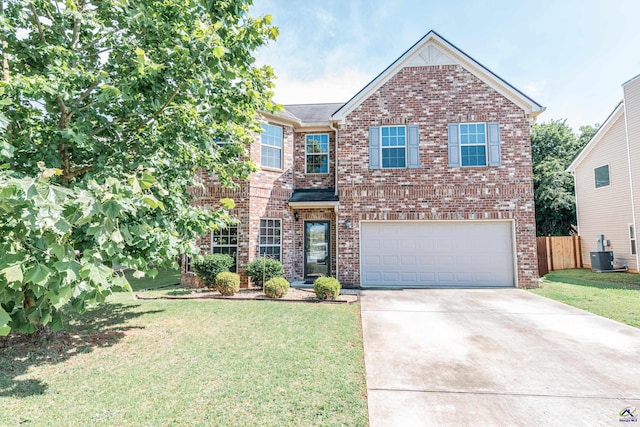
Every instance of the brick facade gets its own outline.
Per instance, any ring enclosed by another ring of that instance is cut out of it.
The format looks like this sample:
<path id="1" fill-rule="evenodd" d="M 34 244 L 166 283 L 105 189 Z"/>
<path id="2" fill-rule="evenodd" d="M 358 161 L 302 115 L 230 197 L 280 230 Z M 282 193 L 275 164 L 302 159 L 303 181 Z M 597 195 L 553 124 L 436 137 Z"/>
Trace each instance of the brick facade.
<path id="1" fill-rule="evenodd" d="M 347 283 L 359 283 L 359 221 L 375 219 L 388 220 L 468 220 L 501 219 L 515 220 L 518 286 L 523 287 L 538 286 L 530 133 L 529 119 L 522 110 L 459 65 L 405 67 L 348 116 L 347 123 L 339 129 L 338 169 L 341 211 L 350 218 L 355 226 L 343 232 L 339 244 L 341 280 Z M 502 143 L 502 165 L 498 167 L 448 168 L 447 148 L 447 124 L 454 122 L 484 122 L 499 121 Z M 415 169 L 369 169 L 368 146 L 368 127 L 392 124 L 419 124 L 420 156 L 420 167 Z"/>
<path id="2" fill-rule="evenodd" d="M 335 135 L 328 117 L 323 129 L 315 122 L 313 128 L 269 115 L 266 120 L 283 128 L 283 170 L 264 169 L 255 173 L 235 192 L 220 188 L 215 181 L 202 172 L 205 188 L 197 193 L 197 204 L 215 207 L 221 197 L 230 197 L 237 203 L 233 213 L 240 219 L 239 233 L 238 264 L 240 274 L 247 262 L 257 258 L 259 252 L 258 237 L 261 218 L 282 219 L 282 260 L 288 281 L 303 280 L 304 220 L 329 220 L 331 232 L 331 271 L 344 285 L 358 285 L 360 281 L 360 220 L 442 221 L 451 220 L 508 220 L 514 222 L 517 286 L 522 287 L 538 286 L 530 131 L 530 114 L 461 65 L 407 66 L 402 68 L 352 110 L 338 127 L 338 147 L 336 153 Z M 501 165 L 493 167 L 449 167 L 447 124 L 462 122 L 499 122 L 501 142 Z M 408 169 L 369 169 L 369 126 L 394 125 L 418 125 L 420 167 Z M 327 133 L 330 139 L 329 174 L 305 175 L 305 138 L 307 134 Z M 328 207 L 293 209 L 288 202 L 294 190 L 337 188 L 340 200 L 337 211 Z M 251 159 L 260 165 L 260 136 L 251 148 Z M 198 242 L 204 253 L 210 251 L 211 236 L 205 236 Z M 183 277 L 184 283 L 193 283 L 193 277 L 186 272 Z M 348 218 L 352 227 L 343 226 Z M 243 278 L 243 286 L 250 284 Z"/>

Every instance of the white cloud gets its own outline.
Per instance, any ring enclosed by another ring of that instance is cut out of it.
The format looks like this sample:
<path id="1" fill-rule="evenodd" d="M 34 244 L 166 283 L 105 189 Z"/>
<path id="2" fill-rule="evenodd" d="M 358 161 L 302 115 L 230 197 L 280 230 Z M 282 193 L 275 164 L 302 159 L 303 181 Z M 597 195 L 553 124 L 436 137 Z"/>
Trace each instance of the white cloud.
<path id="1" fill-rule="evenodd" d="M 354 70 L 347 70 L 337 74 L 325 75 L 320 78 L 309 80 L 302 80 L 284 75 L 278 78 L 276 82 L 275 100 L 280 103 L 285 104 L 317 103 L 340 102 L 345 102 L 351 98 L 371 80 L 371 76 L 360 71 Z"/>

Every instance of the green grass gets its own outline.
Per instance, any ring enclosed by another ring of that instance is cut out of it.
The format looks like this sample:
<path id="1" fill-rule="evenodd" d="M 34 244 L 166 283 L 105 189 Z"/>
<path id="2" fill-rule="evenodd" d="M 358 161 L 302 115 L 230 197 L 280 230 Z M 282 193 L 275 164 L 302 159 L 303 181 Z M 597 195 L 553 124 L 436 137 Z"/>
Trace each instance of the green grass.
<path id="1" fill-rule="evenodd" d="M 596 273 L 583 269 L 576 270 L 561 270 L 548 273 L 544 278 L 541 288 L 531 290 L 532 292 L 614 320 L 622 322 L 635 327 L 640 327 L 640 274 L 622 273 Z"/>
<path id="2" fill-rule="evenodd" d="M 171 287 L 171 285 L 179 285 L 181 276 L 180 270 L 160 269 L 158 275 L 154 278 L 146 277 L 139 279 L 133 278 L 133 270 L 129 270 L 125 271 L 125 275 L 134 291 L 146 290 Z"/>
<path id="3" fill-rule="evenodd" d="M 129 292 L 111 295 L 106 303 L 72 320 L 67 331 L 46 344 L 12 340 L 0 353 L 0 426 L 63 426 L 208 426 L 367 425 L 367 416 L 364 359 L 358 306 L 289 303 L 262 301 L 174 300 L 138 301 Z"/>

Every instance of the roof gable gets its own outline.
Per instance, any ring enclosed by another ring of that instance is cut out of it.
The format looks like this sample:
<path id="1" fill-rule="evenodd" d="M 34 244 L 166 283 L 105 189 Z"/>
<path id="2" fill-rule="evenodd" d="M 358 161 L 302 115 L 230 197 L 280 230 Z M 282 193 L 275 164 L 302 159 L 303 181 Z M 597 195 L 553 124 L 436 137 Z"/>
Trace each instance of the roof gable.
<path id="1" fill-rule="evenodd" d="M 529 116 L 534 117 L 543 112 L 545 108 L 496 75 L 432 30 L 416 43 L 332 115 L 332 120 L 339 120 L 344 122 L 345 118 L 363 102 L 403 68 L 414 66 L 449 65 L 460 65 L 478 78 L 524 110 Z"/>
<path id="2" fill-rule="evenodd" d="M 623 116 L 624 112 L 624 102 L 621 100 L 603 124 L 597 131 L 596 133 L 582 150 L 577 155 L 566 170 L 568 172 L 575 172 L 579 165 L 599 143 L 612 127 L 617 120 Z"/>

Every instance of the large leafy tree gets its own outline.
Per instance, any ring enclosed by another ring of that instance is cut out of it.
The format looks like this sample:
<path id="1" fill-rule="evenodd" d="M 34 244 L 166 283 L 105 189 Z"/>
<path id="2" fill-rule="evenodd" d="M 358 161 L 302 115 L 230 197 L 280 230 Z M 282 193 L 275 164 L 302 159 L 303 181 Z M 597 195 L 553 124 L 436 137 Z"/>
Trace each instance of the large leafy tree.
<path id="1" fill-rule="evenodd" d="M 541 236 L 554 235 L 567 235 L 571 232 L 576 221 L 574 186 L 573 177 L 565 171 L 575 156 L 588 142 L 597 130 L 598 126 L 581 126 L 578 138 L 566 123 L 566 120 L 552 120 L 546 123 L 533 123 L 531 133 L 534 180 L 534 197 L 535 201 L 537 234 Z"/>
<path id="2" fill-rule="evenodd" d="M 88 302 L 101 301 L 113 286 L 127 287 L 126 281 L 111 268 L 117 264 L 154 274 L 149 264 L 164 265 L 175 263 L 176 254 L 192 250 L 189 244 L 195 237 L 227 219 L 228 203 L 210 211 L 191 206 L 188 188 L 193 187 L 197 169 L 204 168 L 228 185 L 253 170 L 246 151 L 252 134 L 260 130 L 256 112 L 275 108 L 271 103 L 273 70 L 254 65 L 253 51 L 278 35 L 268 16 L 255 18 L 248 15 L 251 0 L 120 0 L 107 2 L 96 0 L 5 0 L 2 4 L 2 34 L 3 76 L 0 86 L 0 156 L 5 158 L 0 180 L 0 334 L 7 334 L 11 328 L 29 332 L 49 323 L 60 328 L 64 311 L 72 306 L 81 310 Z"/>

